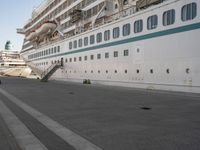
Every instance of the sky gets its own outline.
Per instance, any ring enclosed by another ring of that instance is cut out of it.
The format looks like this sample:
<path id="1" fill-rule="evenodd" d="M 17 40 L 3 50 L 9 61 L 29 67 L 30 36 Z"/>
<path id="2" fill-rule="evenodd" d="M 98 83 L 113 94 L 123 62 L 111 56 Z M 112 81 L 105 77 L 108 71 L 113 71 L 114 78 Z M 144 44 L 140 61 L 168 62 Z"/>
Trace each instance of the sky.
<path id="1" fill-rule="evenodd" d="M 24 24 L 28 21 L 27 20 L 31 18 L 31 14 L 34 7 L 34 6 L 38 6 L 43 0 L 0 0 L 0 50 L 4 50 L 5 44 L 7 40 L 10 40 L 13 45 L 13 49 L 16 50 L 21 50 L 23 42 L 24 35 L 17 34 L 16 31 L 17 28 L 23 28 Z"/>

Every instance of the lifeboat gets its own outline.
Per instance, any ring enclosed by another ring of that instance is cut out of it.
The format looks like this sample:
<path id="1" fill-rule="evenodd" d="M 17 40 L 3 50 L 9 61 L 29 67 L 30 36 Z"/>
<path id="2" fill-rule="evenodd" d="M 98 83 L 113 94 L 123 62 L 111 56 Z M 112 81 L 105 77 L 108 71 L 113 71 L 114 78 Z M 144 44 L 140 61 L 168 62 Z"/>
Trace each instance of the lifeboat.
<path id="1" fill-rule="evenodd" d="M 34 31 L 33 31 L 27 35 L 25 39 L 29 41 L 30 41 L 37 37 L 37 33 Z"/>
<path id="2" fill-rule="evenodd" d="M 57 25 L 56 24 L 54 21 L 48 21 L 44 22 L 38 29 L 37 28 L 35 32 L 39 35 L 39 36 L 44 34 L 48 34 L 52 33 L 55 29 Z"/>

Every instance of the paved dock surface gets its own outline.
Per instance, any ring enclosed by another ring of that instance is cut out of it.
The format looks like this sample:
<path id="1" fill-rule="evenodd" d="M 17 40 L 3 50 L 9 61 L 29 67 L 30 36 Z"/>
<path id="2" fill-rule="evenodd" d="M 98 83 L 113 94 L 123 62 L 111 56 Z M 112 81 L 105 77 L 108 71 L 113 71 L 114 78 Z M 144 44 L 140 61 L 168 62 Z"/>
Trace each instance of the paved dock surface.
<path id="1" fill-rule="evenodd" d="M 200 94 L 141 90 L 137 89 L 96 85 L 85 85 L 77 83 L 64 83 L 51 81 L 47 83 L 42 83 L 37 80 L 14 78 L 7 78 L 1 77 L 2 83 L 0 86 L 0 150 L 18 150 L 27 148 L 29 150 L 39 149 L 48 150 L 141 150 L 200 150 Z"/>

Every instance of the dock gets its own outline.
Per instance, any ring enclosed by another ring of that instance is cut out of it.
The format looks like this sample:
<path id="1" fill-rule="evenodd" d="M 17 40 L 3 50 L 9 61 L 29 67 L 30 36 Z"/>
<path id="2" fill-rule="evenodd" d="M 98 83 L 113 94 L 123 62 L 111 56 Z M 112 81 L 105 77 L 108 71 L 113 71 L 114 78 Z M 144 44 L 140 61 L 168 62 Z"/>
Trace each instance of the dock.
<path id="1" fill-rule="evenodd" d="M 80 150 L 200 150 L 200 94 L 177 92 L 159 91 L 111 86 L 75 83 L 57 81 L 41 82 L 35 79 L 16 78 L 8 77 L 0 77 L 2 83 L 0 86 L 0 150 Z"/>

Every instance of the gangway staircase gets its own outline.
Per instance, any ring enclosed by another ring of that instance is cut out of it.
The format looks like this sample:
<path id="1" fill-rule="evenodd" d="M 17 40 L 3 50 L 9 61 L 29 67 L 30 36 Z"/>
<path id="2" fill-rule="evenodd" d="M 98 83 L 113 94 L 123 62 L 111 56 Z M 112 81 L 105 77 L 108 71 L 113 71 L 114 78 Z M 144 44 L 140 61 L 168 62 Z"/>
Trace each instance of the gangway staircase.
<path id="1" fill-rule="evenodd" d="M 39 81 L 43 82 L 47 82 L 49 78 L 53 75 L 53 72 L 54 74 L 57 70 L 58 69 L 61 67 L 62 67 L 62 63 L 60 62 L 58 62 L 53 64 L 41 74 L 41 80 Z"/>

